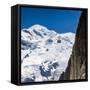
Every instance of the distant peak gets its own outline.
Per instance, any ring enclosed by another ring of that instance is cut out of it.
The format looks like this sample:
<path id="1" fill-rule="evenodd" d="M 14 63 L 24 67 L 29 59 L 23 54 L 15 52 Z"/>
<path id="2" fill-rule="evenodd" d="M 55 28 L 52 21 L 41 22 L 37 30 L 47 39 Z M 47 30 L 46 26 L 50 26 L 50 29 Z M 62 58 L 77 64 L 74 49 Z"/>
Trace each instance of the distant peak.
<path id="1" fill-rule="evenodd" d="M 42 25 L 38 24 L 35 24 L 33 25 L 29 28 L 27 29 L 29 30 L 41 32 L 48 32 L 49 31 L 48 28 Z"/>
<path id="2" fill-rule="evenodd" d="M 32 25 L 32 27 L 44 27 L 44 26 L 39 24 L 36 24 Z"/>
<path id="3" fill-rule="evenodd" d="M 64 33 L 60 33 L 63 35 L 75 35 L 75 33 L 71 32 L 68 32 Z"/>
<path id="4" fill-rule="evenodd" d="M 42 29 L 40 28 L 47 29 L 45 26 L 39 24 L 35 24 L 30 27 L 31 28 L 35 28 Z"/>

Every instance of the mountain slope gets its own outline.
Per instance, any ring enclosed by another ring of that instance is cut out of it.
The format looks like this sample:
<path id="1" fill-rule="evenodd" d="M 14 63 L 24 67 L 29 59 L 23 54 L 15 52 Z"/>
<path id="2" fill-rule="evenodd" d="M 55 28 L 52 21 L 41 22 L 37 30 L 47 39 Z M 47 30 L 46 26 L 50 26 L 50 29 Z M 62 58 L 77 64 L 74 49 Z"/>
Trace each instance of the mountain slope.
<path id="1" fill-rule="evenodd" d="M 60 76 L 61 73 L 66 69 L 68 61 L 70 57 L 72 50 L 73 45 L 75 40 L 75 34 L 70 32 L 66 33 L 59 34 L 53 30 L 49 30 L 45 27 L 37 24 L 27 29 L 22 30 L 21 33 L 21 58 L 22 62 L 21 67 L 21 77 L 22 82 L 28 82 L 37 81 L 58 80 Z"/>

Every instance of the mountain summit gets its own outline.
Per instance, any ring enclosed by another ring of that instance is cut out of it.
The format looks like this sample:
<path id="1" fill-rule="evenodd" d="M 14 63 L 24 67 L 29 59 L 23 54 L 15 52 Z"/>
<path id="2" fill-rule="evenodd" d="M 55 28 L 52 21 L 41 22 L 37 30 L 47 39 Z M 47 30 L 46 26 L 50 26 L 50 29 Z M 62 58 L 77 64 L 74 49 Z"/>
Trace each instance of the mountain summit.
<path id="1" fill-rule="evenodd" d="M 21 81 L 24 82 L 31 82 L 36 81 L 34 82 L 40 81 L 44 81 L 59 80 L 59 78 L 62 72 L 65 71 L 66 68 L 71 54 L 73 45 L 75 40 L 75 34 L 71 32 L 66 33 L 62 33 L 60 34 L 54 31 L 55 30 L 50 30 L 43 26 L 38 24 L 36 24 L 27 29 L 21 30 L 21 62 L 22 60 L 21 67 L 21 77 L 22 77 Z"/>
<path id="2" fill-rule="evenodd" d="M 49 30 L 45 27 L 41 25 L 37 24 L 34 25 L 27 29 L 22 30 L 22 32 L 21 36 L 24 37 L 29 37 L 29 39 L 30 39 L 33 40 L 31 39 L 36 40 L 41 39 L 45 37 L 50 36 L 53 34 L 56 35 L 57 33 L 52 30 Z M 27 34 L 26 35 L 26 33 L 27 33 Z"/>

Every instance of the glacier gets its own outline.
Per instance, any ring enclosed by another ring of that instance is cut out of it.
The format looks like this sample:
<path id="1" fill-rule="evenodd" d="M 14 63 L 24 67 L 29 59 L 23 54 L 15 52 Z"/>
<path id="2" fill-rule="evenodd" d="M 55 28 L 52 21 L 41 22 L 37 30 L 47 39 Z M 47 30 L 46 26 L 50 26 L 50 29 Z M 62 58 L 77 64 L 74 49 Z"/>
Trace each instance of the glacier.
<path id="1" fill-rule="evenodd" d="M 64 33 L 58 33 L 54 31 L 56 30 L 50 30 L 42 25 L 36 24 L 26 29 L 21 30 L 21 82 L 35 82 L 52 81 L 58 81 L 62 72 L 64 72 L 67 66 L 70 56 L 72 52 L 72 50 L 75 40 L 75 33 L 70 32 Z"/>

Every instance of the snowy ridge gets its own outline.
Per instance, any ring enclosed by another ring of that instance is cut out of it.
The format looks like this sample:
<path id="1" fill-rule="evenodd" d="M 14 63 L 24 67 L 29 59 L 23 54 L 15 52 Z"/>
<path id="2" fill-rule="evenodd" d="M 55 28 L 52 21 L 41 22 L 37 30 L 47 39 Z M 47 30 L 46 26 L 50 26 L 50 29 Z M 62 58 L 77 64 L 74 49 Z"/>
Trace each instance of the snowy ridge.
<path id="1" fill-rule="evenodd" d="M 49 30 L 45 27 L 37 24 L 27 29 L 22 30 L 21 33 L 21 58 L 22 62 L 21 67 L 21 81 L 24 82 L 30 82 L 45 81 L 49 81 L 58 80 L 60 76 L 61 73 L 66 69 L 68 61 L 72 52 L 72 48 L 75 40 L 75 34 L 70 32 L 66 33 L 59 34 L 53 30 Z"/>

